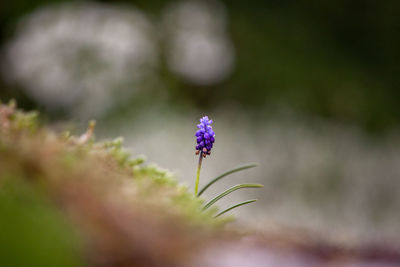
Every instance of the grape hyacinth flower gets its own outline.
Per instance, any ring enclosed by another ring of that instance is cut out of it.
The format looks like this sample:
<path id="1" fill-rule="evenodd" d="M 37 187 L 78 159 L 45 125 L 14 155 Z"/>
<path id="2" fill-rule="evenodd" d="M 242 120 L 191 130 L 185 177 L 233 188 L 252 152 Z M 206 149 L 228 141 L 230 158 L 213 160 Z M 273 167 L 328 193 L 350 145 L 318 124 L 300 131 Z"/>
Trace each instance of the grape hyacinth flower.
<path id="1" fill-rule="evenodd" d="M 197 125 L 198 130 L 195 135 L 197 138 L 196 154 L 200 154 L 201 153 L 203 157 L 206 157 L 206 155 L 210 155 L 211 150 L 215 141 L 215 135 L 212 129 L 211 125 L 213 121 L 209 120 L 208 116 L 204 116 L 204 117 L 200 119 L 200 124 Z"/>
<path id="2" fill-rule="evenodd" d="M 215 132 L 214 134 L 211 124 L 214 122 L 207 117 L 209 116 L 205 116 L 200 119 L 200 124 L 197 125 L 198 130 L 197 130 L 195 135 L 197 143 L 196 148 L 196 155 L 199 155 L 199 157 L 195 187 L 195 194 L 198 198 L 208 188 L 215 183 L 224 177 L 228 176 L 230 174 L 243 170 L 255 167 L 257 164 L 250 164 L 238 167 L 230 170 L 224 173 L 213 179 L 209 182 L 198 192 L 201 165 L 202 163 L 202 159 L 211 154 L 211 150 L 215 141 Z M 237 190 L 244 188 L 259 188 L 264 186 L 260 184 L 248 183 L 243 184 L 239 184 L 232 187 L 219 194 L 209 201 L 204 205 L 202 210 L 205 210 L 209 208 L 215 203 L 227 195 Z M 220 216 L 233 209 L 256 201 L 256 199 L 252 199 L 245 201 L 241 202 L 222 211 L 215 216 L 216 217 Z"/>
<path id="3" fill-rule="evenodd" d="M 199 155 L 199 159 L 195 188 L 195 194 L 197 194 L 198 190 L 199 180 L 202 160 L 203 156 L 204 158 L 208 155 L 210 155 L 213 144 L 215 141 L 215 134 L 212 129 L 211 125 L 213 121 L 208 118 L 208 116 L 205 116 L 200 119 L 200 124 L 197 125 L 198 130 L 197 130 L 195 135 L 197 140 L 196 153 L 196 155 Z"/>

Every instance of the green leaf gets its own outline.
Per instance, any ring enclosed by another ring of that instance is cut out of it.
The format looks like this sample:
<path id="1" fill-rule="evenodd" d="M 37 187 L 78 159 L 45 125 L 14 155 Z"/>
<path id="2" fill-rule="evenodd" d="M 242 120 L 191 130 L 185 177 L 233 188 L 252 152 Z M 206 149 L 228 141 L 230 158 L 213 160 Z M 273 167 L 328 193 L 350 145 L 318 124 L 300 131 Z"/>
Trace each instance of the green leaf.
<path id="1" fill-rule="evenodd" d="M 251 199 L 253 200 L 249 200 L 241 202 L 226 209 L 222 211 L 215 216 L 215 218 L 220 216 L 225 213 L 235 208 L 257 201 L 257 199 Z"/>
<path id="2" fill-rule="evenodd" d="M 249 164 L 235 168 L 224 173 L 210 181 L 210 182 L 201 189 L 197 195 L 198 196 L 199 196 L 207 189 L 213 184 L 222 178 L 230 174 L 243 170 L 255 167 L 258 165 L 254 163 L 250 163 L 252 164 Z"/>
<path id="3" fill-rule="evenodd" d="M 209 201 L 203 208 L 203 210 L 205 210 L 211 206 L 216 202 L 225 196 L 239 189 L 244 188 L 261 188 L 264 186 L 260 184 L 239 184 L 232 187 L 221 193 Z"/>

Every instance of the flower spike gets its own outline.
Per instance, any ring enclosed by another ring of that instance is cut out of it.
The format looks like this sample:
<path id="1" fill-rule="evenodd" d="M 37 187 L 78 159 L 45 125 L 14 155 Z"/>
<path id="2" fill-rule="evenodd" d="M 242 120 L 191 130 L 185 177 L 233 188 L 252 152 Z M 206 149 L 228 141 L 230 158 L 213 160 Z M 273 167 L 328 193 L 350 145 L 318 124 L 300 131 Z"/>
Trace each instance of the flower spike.
<path id="1" fill-rule="evenodd" d="M 197 143 L 196 150 L 197 150 L 196 154 L 197 154 L 201 152 L 202 153 L 204 158 L 206 155 L 210 155 L 211 150 L 215 141 L 215 134 L 212 129 L 211 125 L 213 121 L 208 118 L 208 116 L 205 116 L 200 119 L 200 124 L 197 125 L 198 130 L 197 130 L 195 135 Z"/>

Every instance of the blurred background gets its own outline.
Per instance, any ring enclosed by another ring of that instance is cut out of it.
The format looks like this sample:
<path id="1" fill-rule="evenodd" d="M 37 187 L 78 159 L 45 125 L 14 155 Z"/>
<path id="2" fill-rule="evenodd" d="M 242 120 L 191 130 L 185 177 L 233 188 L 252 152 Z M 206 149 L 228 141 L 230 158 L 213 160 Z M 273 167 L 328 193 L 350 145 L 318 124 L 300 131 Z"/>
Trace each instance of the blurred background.
<path id="1" fill-rule="evenodd" d="M 399 130 L 400 114 L 400 1 L 390 0 L 385 2 L 352 0 L 320 1 L 253 1 L 191 0 L 171 1 L 151 0 L 91 1 L 15 0 L 0 2 L 0 99 L 4 102 L 14 97 L 23 109 L 39 109 L 48 123 L 81 131 L 86 127 L 88 119 L 97 119 L 97 139 L 122 136 L 133 155 L 145 154 L 148 160 L 173 171 L 182 182 L 193 188 L 197 161 L 194 135 L 199 118 L 207 114 L 213 120 L 216 142 L 211 156 L 203 162 L 201 185 L 227 169 L 249 162 L 258 162 L 258 167 L 225 179 L 207 192 L 207 199 L 236 182 L 259 182 L 265 184 L 265 189 L 236 192 L 220 203 L 223 208 L 236 201 L 257 197 L 260 202 L 236 210 L 239 221 L 266 230 L 288 227 L 311 230 L 342 241 L 365 241 L 400 242 L 400 134 Z"/>

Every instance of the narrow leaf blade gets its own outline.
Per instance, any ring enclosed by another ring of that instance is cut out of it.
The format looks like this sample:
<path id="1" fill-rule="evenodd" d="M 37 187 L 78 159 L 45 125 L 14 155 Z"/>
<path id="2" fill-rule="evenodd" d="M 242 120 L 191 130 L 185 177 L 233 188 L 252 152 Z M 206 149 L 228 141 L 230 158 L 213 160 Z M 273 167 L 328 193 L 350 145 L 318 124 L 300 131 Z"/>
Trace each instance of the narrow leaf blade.
<path id="1" fill-rule="evenodd" d="M 235 208 L 248 204 L 252 203 L 258 200 L 256 199 L 251 199 L 253 200 L 249 200 L 241 202 L 226 209 L 222 211 L 215 216 L 215 218 L 220 216 L 229 211 Z"/>
<path id="2" fill-rule="evenodd" d="M 225 172 L 212 180 L 201 189 L 197 195 L 197 196 L 201 196 L 201 194 L 203 194 L 206 189 L 207 189 L 213 184 L 224 177 L 230 174 L 243 170 L 255 167 L 258 165 L 254 163 L 250 163 L 252 164 L 247 164 L 233 169 Z"/>
<path id="3" fill-rule="evenodd" d="M 206 204 L 203 208 L 203 210 L 205 210 L 211 206 L 216 202 L 227 195 L 239 189 L 244 188 L 261 188 L 264 186 L 260 184 L 238 184 L 226 190 L 215 197 L 208 202 Z"/>

